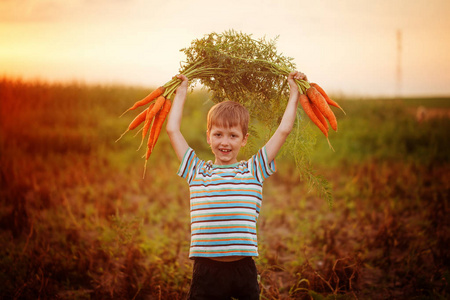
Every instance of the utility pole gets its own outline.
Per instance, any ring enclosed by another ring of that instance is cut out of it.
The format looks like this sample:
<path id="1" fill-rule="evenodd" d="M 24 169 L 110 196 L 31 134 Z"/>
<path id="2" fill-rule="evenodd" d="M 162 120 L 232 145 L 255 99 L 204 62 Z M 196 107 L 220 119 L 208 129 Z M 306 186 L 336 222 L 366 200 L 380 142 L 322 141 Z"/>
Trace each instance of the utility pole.
<path id="1" fill-rule="evenodd" d="M 396 98 L 399 99 L 401 98 L 401 94 L 402 76 L 401 55 L 402 57 L 402 33 L 400 29 L 398 29 L 396 34 L 397 44 L 397 56 L 396 77 Z"/>

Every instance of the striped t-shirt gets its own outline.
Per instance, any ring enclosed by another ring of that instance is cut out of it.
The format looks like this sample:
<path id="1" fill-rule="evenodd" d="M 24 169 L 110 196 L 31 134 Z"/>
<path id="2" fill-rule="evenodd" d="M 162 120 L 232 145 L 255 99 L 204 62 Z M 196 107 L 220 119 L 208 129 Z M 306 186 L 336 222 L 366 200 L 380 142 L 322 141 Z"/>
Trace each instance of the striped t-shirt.
<path id="1" fill-rule="evenodd" d="M 264 180 L 276 171 L 275 161 L 268 162 L 265 146 L 247 161 L 242 161 L 236 164 L 221 166 L 215 165 L 210 161 L 206 162 L 198 158 L 193 149 L 189 148 L 184 156 L 177 174 L 186 179 L 190 188 L 191 241 L 189 257 L 252 256 L 258 256 L 258 251 L 256 225 L 261 207 L 262 197 L 262 187 Z"/>

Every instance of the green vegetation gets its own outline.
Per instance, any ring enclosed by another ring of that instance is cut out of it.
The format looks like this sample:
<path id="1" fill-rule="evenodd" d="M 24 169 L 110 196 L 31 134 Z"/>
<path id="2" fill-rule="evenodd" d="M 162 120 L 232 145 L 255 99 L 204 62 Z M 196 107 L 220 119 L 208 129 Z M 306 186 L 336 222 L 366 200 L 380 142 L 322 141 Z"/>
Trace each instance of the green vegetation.
<path id="1" fill-rule="evenodd" d="M 178 164 L 164 132 L 148 163 L 146 177 L 142 179 L 143 153 L 136 152 L 139 142 L 131 131 L 118 143 L 114 142 L 134 116 L 118 117 L 130 104 L 148 94 L 152 88 L 117 86 L 90 86 L 76 83 L 58 84 L 2 79 L 0 83 L 0 243 L 0 299 L 182 299 L 188 291 L 192 265 L 187 256 L 189 245 L 189 207 L 187 183 L 176 175 Z M 378 100 L 353 101 L 342 99 L 340 103 L 348 114 L 339 118 L 339 132 L 329 136 L 336 152 L 332 152 L 324 139 L 296 140 L 291 136 L 289 142 L 311 143 L 311 164 L 333 187 L 334 204 L 332 209 L 299 176 L 287 146 L 277 160 L 278 170 L 265 184 L 263 207 L 259 222 L 260 257 L 256 260 L 261 276 L 262 299 L 445 299 L 449 297 L 449 200 L 450 184 L 449 119 L 444 117 L 432 118 L 420 123 L 416 121 L 415 108 L 420 105 L 436 109 L 448 110 L 450 99 Z M 188 95 L 182 129 L 189 143 L 205 160 L 212 157 L 205 140 L 206 112 L 212 104 L 207 93 L 196 91 Z M 242 153 L 243 158 L 261 145 L 267 135 L 260 123 L 254 122 L 253 129 L 258 135 Z M 320 130 L 304 122 L 304 129 L 320 137 Z"/>

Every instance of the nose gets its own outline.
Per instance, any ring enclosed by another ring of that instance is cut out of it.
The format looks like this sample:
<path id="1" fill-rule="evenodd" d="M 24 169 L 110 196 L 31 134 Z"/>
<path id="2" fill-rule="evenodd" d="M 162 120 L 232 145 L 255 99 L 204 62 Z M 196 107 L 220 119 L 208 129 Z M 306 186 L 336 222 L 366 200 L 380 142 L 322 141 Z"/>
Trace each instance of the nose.
<path id="1" fill-rule="evenodd" d="M 227 137 L 223 137 L 221 140 L 221 144 L 222 146 L 226 146 L 229 145 L 229 139 Z"/>

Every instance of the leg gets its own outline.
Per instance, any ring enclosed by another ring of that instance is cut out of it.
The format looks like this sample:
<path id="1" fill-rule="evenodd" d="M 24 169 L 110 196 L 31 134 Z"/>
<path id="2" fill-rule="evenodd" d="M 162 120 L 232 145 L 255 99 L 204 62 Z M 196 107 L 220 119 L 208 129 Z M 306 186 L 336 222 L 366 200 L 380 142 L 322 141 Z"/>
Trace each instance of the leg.
<path id="1" fill-rule="evenodd" d="M 223 263 L 216 262 L 203 258 L 196 258 L 194 264 L 192 280 L 188 297 L 189 300 L 198 300 L 202 299 L 206 300 L 213 299 L 225 299 L 229 300 L 231 297 L 230 281 L 228 279 L 230 278 L 226 271 L 223 267 Z"/>
<path id="2" fill-rule="evenodd" d="M 256 266 L 253 259 L 249 257 L 250 258 L 243 259 L 242 264 L 236 268 L 234 284 L 235 284 L 235 287 L 233 296 L 240 300 L 256 300 L 260 299 L 260 290 L 258 280 L 258 275 Z"/>

